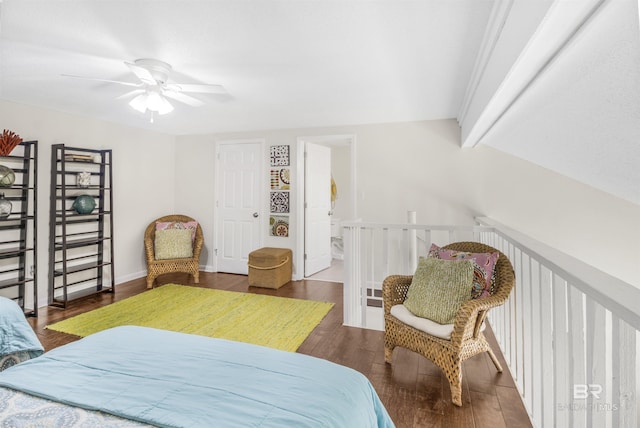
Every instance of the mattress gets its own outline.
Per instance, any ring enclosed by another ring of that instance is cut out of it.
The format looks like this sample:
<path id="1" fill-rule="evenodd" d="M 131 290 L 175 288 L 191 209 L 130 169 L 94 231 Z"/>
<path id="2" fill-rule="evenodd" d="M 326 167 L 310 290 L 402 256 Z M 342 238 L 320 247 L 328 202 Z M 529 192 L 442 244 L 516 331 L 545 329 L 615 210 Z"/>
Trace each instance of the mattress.
<path id="1" fill-rule="evenodd" d="M 285 426 L 308 427 L 394 427 L 393 423 L 369 381 L 360 372 L 318 358 L 249 344 L 142 327 L 124 326 L 107 330 L 48 352 L 44 355 L 12 367 L 0 374 L 0 386 L 69 406 L 103 413 L 145 424 L 164 427 L 229 426 L 281 427 Z"/>

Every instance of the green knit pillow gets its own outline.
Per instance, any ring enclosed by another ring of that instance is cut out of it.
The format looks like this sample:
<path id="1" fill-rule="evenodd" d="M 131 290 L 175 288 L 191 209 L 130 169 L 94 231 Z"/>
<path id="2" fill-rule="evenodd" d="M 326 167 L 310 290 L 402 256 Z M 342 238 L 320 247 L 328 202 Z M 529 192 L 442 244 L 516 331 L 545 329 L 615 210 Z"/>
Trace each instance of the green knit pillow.
<path id="1" fill-rule="evenodd" d="M 187 258 L 193 257 L 193 251 L 191 237 L 192 232 L 188 229 L 167 229 L 163 230 L 156 230 L 154 244 L 155 256 L 156 260 L 168 259 Z"/>
<path id="2" fill-rule="evenodd" d="M 470 298 L 471 289 L 473 285 L 473 262 L 469 260 L 444 260 L 432 258 L 421 258 L 407 293 L 407 297 L 404 303 L 405 307 L 416 316 L 429 319 L 440 324 L 452 324 L 460 306 Z"/>

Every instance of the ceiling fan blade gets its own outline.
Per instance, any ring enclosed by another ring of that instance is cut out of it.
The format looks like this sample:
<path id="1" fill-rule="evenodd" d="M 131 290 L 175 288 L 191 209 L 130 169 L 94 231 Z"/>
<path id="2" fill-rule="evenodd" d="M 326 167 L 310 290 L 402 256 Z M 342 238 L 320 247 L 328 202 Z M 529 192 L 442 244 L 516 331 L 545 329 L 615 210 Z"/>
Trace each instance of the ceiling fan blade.
<path id="1" fill-rule="evenodd" d="M 157 84 L 156 80 L 153 76 L 149 70 L 133 63 L 129 62 L 124 62 L 138 78 L 144 83 L 148 84 L 153 85 Z"/>
<path id="2" fill-rule="evenodd" d="M 127 86 L 136 87 L 140 87 L 143 85 L 140 83 L 135 83 L 119 81 L 106 79 L 96 78 L 82 76 L 63 74 L 60 76 L 67 77 L 76 78 L 80 79 L 96 81 L 110 83 L 118 84 Z"/>
<path id="3" fill-rule="evenodd" d="M 203 102 L 195 98 L 185 94 L 171 90 L 163 91 L 163 95 L 167 97 L 175 100 L 181 102 L 190 106 L 197 107 L 204 105 Z"/>
<path id="4" fill-rule="evenodd" d="M 204 84 L 191 84 L 175 83 L 171 83 L 166 85 L 168 89 L 178 92 L 206 93 L 219 94 L 226 94 L 227 92 L 222 85 Z"/>
<path id="5" fill-rule="evenodd" d="M 131 97 L 131 96 L 144 93 L 146 91 L 143 89 L 136 89 L 132 91 L 130 91 L 115 98 L 118 99 L 122 99 Z"/>

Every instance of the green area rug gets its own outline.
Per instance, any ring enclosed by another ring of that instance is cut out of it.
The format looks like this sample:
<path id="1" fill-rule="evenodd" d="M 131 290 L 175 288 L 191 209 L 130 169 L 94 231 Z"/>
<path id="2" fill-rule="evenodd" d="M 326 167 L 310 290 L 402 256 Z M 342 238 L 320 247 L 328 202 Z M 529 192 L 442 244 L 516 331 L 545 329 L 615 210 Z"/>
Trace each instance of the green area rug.
<path id="1" fill-rule="evenodd" d="M 135 325 L 175 331 L 250 343 L 288 351 L 295 351 L 335 304 L 331 303 L 194 287 L 172 284 L 168 284 L 163 286 L 89 312 L 82 314 L 48 326 L 49 329 L 84 337 L 102 330 L 121 325 Z"/>

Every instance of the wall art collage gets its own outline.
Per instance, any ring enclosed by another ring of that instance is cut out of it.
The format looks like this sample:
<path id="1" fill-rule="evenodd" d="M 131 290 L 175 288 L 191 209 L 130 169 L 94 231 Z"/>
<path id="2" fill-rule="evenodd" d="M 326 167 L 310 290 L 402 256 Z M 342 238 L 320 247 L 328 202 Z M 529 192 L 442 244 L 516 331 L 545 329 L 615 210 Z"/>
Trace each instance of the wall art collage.
<path id="1" fill-rule="evenodd" d="M 270 147 L 270 218 L 269 227 L 271 236 L 288 237 L 289 233 L 290 193 L 290 145 L 276 145 Z"/>

